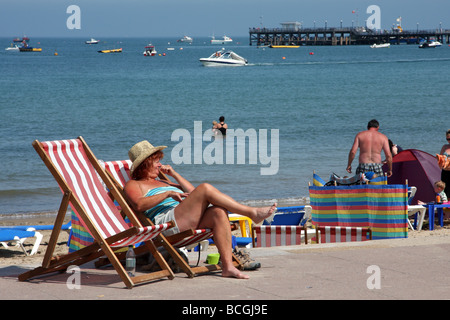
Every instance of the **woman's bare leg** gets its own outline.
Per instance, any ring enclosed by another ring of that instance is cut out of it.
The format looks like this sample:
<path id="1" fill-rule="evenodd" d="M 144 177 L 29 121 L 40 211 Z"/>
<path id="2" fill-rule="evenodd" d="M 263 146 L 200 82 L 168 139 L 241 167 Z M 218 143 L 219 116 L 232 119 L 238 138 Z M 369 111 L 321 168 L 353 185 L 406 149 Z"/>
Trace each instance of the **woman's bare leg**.
<path id="1" fill-rule="evenodd" d="M 204 183 L 195 188 L 186 199 L 182 201 L 175 210 L 175 217 L 180 231 L 198 227 L 198 223 L 202 218 L 203 214 L 210 204 L 224 208 L 228 211 L 246 216 L 252 219 L 256 224 L 273 215 L 276 209 L 276 203 L 269 207 L 262 207 L 258 208 L 246 206 L 239 203 L 229 196 L 221 192 L 210 184 Z"/>
<path id="2" fill-rule="evenodd" d="M 228 218 L 227 209 L 214 206 L 207 208 L 199 224 L 199 228 L 209 228 L 213 230 L 214 234 L 214 242 L 219 252 L 222 265 L 222 277 L 234 277 L 240 279 L 248 279 L 249 276 L 240 272 L 233 264 L 231 246 L 231 232 Z"/>

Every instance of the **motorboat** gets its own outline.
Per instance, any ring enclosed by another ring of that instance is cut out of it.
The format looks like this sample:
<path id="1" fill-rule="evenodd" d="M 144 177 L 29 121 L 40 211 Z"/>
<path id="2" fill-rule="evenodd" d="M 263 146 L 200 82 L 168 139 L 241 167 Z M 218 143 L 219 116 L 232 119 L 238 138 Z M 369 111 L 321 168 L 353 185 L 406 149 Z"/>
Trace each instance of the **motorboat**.
<path id="1" fill-rule="evenodd" d="M 85 41 L 85 43 L 90 45 L 91 44 L 98 44 L 99 42 L 100 41 L 93 38 L 89 39 L 91 40 Z"/>
<path id="2" fill-rule="evenodd" d="M 438 41 L 426 41 L 424 42 L 419 45 L 419 48 L 432 48 L 439 47 L 443 44 Z"/>
<path id="3" fill-rule="evenodd" d="M 301 46 L 297 45 L 271 45 L 268 47 L 273 48 L 298 48 Z"/>
<path id="4" fill-rule="evenodd" d="M 243 66 L 248 64 L 248 61 L 244 58 L 240 56 L 232 51 L 227 51 L 223 49 L 213 53 L 210 57 L 206 58 L 199 58 L 200 62 L 205 66 Z"/>
<path id="5" fill-rule="evenodd" d="M 377 44 L 376 43 L 372 45 L 369 47 L 374 48 L 388 48 L 390 47 L 390 43 L 387 43 Z"/>
<path id="6" fill-rule="evenodd" d="M 117 48 L 119 49 L 113 49 L 99 50 L 98 53 L 120 53 L 122 52 L 122 48 Z"/>
<path id="7" fill-rule="evenodd" d="M 185 35 L 184 37 L 183 35 L 183 38 L 177 40 L 177 42 L 191 43 L 193 42 L 193 38 L 190 37 Z"/>
<path id="8" fill-rule="evenodd" d="M 11 44 L 11 46 L 4 49 L 7 51 L 20 51 L 18 46 L 16 45 Z"/>
<path id="9" fill-rule="evenodd" d="M 154 46 L 150 44 L 146 46 L 144 51 L 143 54 L 145 56 L 155 56 L 157 52 Z"/>
<path id="10" fill-rule="evenodd" d="M 215 36 L 212 36 L 211 43 L 212 44 L 229 44 L 233 42 L 233 40 L 231 38 L 224 35 L 222 38 L 223 39 L 215 39 Z"/>

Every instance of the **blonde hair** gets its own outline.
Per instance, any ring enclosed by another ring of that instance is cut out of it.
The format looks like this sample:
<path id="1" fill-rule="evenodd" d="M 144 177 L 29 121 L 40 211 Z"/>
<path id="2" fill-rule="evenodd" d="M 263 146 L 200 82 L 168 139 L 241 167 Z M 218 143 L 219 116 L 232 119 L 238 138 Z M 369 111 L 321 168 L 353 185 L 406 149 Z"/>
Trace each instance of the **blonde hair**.
<path id="1" fill-rule="evenodd" d="M 440 188 L 445 189 L 446 185 L 445 182 L 441 181 L 436 181 L 438 182 L 435 182 L 434 186 L 438 188 Z"/>

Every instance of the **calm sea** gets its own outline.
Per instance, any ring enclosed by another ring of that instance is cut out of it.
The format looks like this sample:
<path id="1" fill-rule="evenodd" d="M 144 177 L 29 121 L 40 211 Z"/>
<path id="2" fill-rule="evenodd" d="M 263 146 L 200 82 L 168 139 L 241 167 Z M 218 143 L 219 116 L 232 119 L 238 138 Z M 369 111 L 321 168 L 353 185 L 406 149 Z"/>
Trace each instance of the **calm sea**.
<path id="1" fill-rule="evenodd" d="M 203 157 L 198 164 L 184 162 L 174 167 L 194 184 L 209 182 L 236 199 L 254 205 L 275 200 L 292 205 L 303 201 L 308 195 L 307 183 L 312 180 L 313 169 L 326 180 L 332 172 L 344 176 L 349 151 L 356 133 L 364 129 L 371 118 L 379 120 L 382 132 L 403 148 L 416 148 L 432 154 L 438 153 L 445 142 L 445 131 L 450 128 L 448 112 L 449 104 L 448 77 L 450 70 L 450 48 L 446 44 L 436 49 L 419 49 L 417 45 L 392 46 L 388 49 L 372 49 L 367 46 L 303 47 L 296 49 L 276 49 L 251 47 L 247 37 L 237 39 L 227 47 L 249 60 L 249 66 L 233 68 L 219 68 L 203 67 L 198 60 L 222 46 L 209 45 L 209 38 L 195 39 L 192 45 L 177 43 L 175 38 L 141 39 L 136 38 L 104 39 L 97 45 L 86 45 L 82 39 L 33 38 L 30 44 L 44 49 L 39 53 L 5 52 L 12 39 L 0 38 L 3 47 L 0 52 L 0 111 L 1 117 L 0 138 L 0 215 L 58 211 L 61 193 L 56 183 L 32 147 L 32 140 L 55 140 L 83 136 L 98 158 L 106 160 L 126 159 L 128 150 L 133 144 L 145 139 L 156 145 L 168 145 L 164 161 L 173 165 L 172 148 L 179 147 L 180 140 L 172 141 L 172 134 L 181 128 L 195 140 L 194 124 L 201 124 L 203 133 L 222 114 L 231 129 L 254 130 L 258 135 L 258 143 L 268 140 L 268 152 L 250 151 L 252 156 L 257 153 L 256 164 L 249 164 L 250 141 L 240 143 L 247 155 L 243 164 L 237 164 L 237 154 L 230 160 L 223 155 L 223 164 L 207 164 Z M 161 56 L 143 57 L 144 48 L 151 41 Z M 96 50 L 122 48 L 124 52 L 117 54 L 99 54 Z M 277 168 L 274 175 L 261 175 L 261 168 Z M 211 141 L 204 141 L 199 150 L 204 153 L 211 148 Z M 279 150 L 271 149 L 271 142 L 277 142 L 274 132 L 278 132 Z"/>

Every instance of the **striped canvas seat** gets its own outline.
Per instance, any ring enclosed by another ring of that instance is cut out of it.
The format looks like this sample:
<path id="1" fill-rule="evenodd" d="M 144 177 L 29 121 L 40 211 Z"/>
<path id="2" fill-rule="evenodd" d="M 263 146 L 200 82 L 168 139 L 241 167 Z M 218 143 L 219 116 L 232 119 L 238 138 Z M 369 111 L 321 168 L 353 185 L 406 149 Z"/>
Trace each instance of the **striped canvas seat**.
<path id="1" fill-rule="evenodd" d="M 42 267 L 34 269 L 19 276 L 19 280 L 25 280 L 35 276 L 55 270 L 65 269 L 70 265 L 80 265 L 105 254 L 127 287 L 131 287 L 135 284 L 165 277 L 173 279 L 174 275 L 162 257 L 155 257 L 163 270 L 158 274 L 153 273 L 146 276 L 132 277 L 128 275 L 120 262 L 113 249 L 129 246 L 141 242 L 145 243 L 145 249 L 155 255 L 156 248 L 151 240 L 156 238 L 164 231 L 172 227 L 172 223 L 148 226 L 143 226 L 136 217 L 101 166 L 83 139 L 79 137 L 78 139 L 40 142 L 36 140 L 33 145 L 56 180 L 64 194 Z M 93 244 L 86 247 L 74 253 L 69 253 L 65 258 L 56 260 L 51 258 L 61 226 L 69 204 L 83 227 L 87 230 L 94 240 Z M 102 180 L 107 186 L 110 192 L 130 221 L 130 225 L 125 222 L 114 202 L 102 184 Z"/>
<path id="2" fill-rule="evenodd" d="M 372 235 L 370 228 L 354 227 L 342 227 L 326 226 L 316 227 L 316 241 L 323 243 L 346 242 L 372 240 Z"/>
<path id="3" fill-rule="evenodd" d="M 307 244 L 307 235 L 305 227 L 296 225 L 253 225 L 254 238 L 253 236 L 254 242 L 253 246 L 256 247 L 288 246 L 293 245 L 300 245 L 302 242 L 301 234 L 303 230 L 305 244 Z"/>

